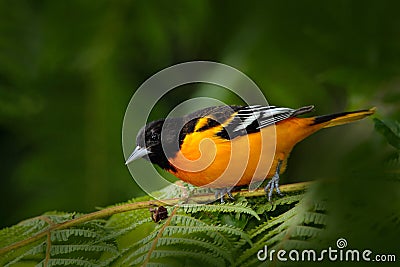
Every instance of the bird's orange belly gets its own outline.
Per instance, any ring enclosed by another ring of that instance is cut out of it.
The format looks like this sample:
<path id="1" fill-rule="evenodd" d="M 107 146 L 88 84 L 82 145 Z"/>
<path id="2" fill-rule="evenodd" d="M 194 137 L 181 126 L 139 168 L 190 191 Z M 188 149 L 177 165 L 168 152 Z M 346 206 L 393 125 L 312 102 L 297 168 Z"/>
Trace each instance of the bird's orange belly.
<path id="1" fill-rule="evenodd" d="M 169 160 L 175 167 L 177 171 L 172 173 L 180 179 L 196 186 L 215 188 L 219 188 L 245 185 L 272 177 L 274 175 L 278 160 L 284 160 L 287 156 L 283 149 L 276 141 L 274 127 L 266 127 L 261 132 L 239 137 L 232 140 L 227 140 L 219 138 L 211 138 L 198 140 L 198 135 L 189 136 L 185 140 L 180 152 L 174 158 Z"/>

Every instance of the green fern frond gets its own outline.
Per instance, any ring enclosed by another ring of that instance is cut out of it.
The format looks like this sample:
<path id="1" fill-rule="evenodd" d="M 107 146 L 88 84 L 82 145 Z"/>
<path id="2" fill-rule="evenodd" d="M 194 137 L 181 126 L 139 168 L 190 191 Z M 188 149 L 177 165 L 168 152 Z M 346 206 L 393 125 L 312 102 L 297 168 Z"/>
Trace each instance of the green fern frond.
<path id="1" fill-rule="evenodd" d="M 127 203 L 114 206 L 89 214 L 81 214 L 52 212 L 35 218 L 24 221 L 17 225 L 0 231 L 0 266 L 29 263 L 39 266 L 104 266 L 141 265 L 144 259 L 148 266 L 205 265 L 219 266 L 244 265 L 251 263 L 257 250 L 267 244 L 271 246 L 300 246 L 319 234 L 327 223 L 324 204 L 304 200 L 304 184 L 300 184 L 298 190 L 270 203 L 262 190 L 250 193 L 242 191 L 237 195 L 234 203 L 205 205 L 181 204 L 178 199 L 168 200 L 169 206 L 178 205 L 173 208 L 167 206 L 169 217 L 157 223 L 152 222 L 148 208 L 165 204 L 147 197 L 140 198 L 143 202 L 132 200 Z M 201 199 L 213 198 L 213 196 L 202 195 Z"/>
<path id="2" fill-rule="evenodd" d="M 177 245 L 187 248 L 193 247 L 193 250 L 208 251 L 207 253 L 212 254 L 214 258 L 222 258 L 228 262 L 232 262 L 231 255 L 226 252 L 231 250 L 232 246 L 229 241 L 224 235 L 245 235 L 245 233 L 240 230 L 230 226 L 211 226 L 198 219 L 190 217 L 191 216 L 177 214 L 170 219 L 171 225 L 166 227 L 161 237 L 157 240 L 156 249 L 160 247 L 167 247 Z M 121 263 L 124 265 L 128 263 L 143 260 L 152 246 L 152 243 L 154 239 L 159 233 L 157 229 L 144 238 L 124 249 L 122 253 L 124 259 Z M 198 236 L 203 233 L 203 237 Z M 247 241 L 251 241 L 248 237 Z"/>
<path id="3" fill-rule="evenodd" d="M 283 206 L 284 205 L 290 205 L 298 202 L 303 198 L 304 194 L 298 194 L 294 195 L 289 195 L 276 199 L 273 203 L 266 201 L 262 203 L 257 203 L 257 204 L 255 209 L 257 214 L 262 214 L 266 212 L 274 211 L 279 207 Z"/>
<path id="4" fill-rule="evenodd" d="M 73 266 L 92 267 L 97 267 L 98 265 L 99 264 L 95 261 L 92 261 L 87 259 L 81 258 L 58 258 L 56 259 L 50 259 L 47 261 L 47 265 L 45 265 L 45 261 L 40 262 L 37 266 L 37 267 L 48 266 L 46 267 L 57 266 Z"/>
<path id="5" fill-rule="evenodd" d="M 69 220 L 73 219 L 74 217 L 78 217 L 84 214 L 73 212 L 74 213 L 55 211 L 50 211 L 52 212 L 47 212 L 40 216 L 41 218 L 45 217 L 54 224 L 57 223 L 62 223 Z"/>
<path id="6" fill-rule="evenodd" d="M 242 230 L 232 226 L 228 225 L 219 225 L 217 226 L 198 226 L 194 227 L 178 226 L 169 226 L 165 229 L 165 233 L 170 236 L 174 234 L 189 234 L 198 233 L 217 232 L 221 232 L 226 234 L 231 235 L 237 236 L 244 239 L 250 244 L 252 244 L 252 242 L 249 236 L 243 231 Z"/>
<path id="7" fill-rule="evenodd" d="M 9 261 L 4 266 L 6 267 L 11 266 L 19 262 L 25 258 L 44 254 L 46 247 L 46 246 L 45 242 L 41 242 L 40 244 L 34 246 L 30 249 L 20 255 Z M 6 255 L 0 262 L 1 263 L 9 257 L 11 255 Z"/>
<path id="8" fill-rule="evenodd" d="M 327 225 L 327 222 L 328 216 L 322 213 L 310 212 L 306 212 L 304 213 L 303 222 L 304 224 L 308 224 L 325 225 L 323 226 Z"/>
<path id="9" fill-rule="evenodd" d="M 213 204 L 204 205 L 196 204 L 183 204 L 179 206 L 187 213 L 194 213 L 202 211 L 209 212 L 235 213 L 243 213 L 251 215 L 260 220 L 260 218 L 256 212 L 252 209 L 248 207 L 246 203 L 229 203 L 225 204 L 221 204 L 217 205 Z"/>
<path id="10" fill-rule="evenodd" d="M 270 210 L 275 210 L 278 206 L 290 204 L 298 202 L 303 199 L 304 195 L 305 194 L 297 194 L 295 195 L 290 195 L 279 198 L 274 201 L 273 205 L 273 209 Z"/>
<path id="11" fill-rule="evenodd" d="M 181 238 L 169 237 L 161 238 L 160 238 L 158 242 L 158 246 L 162 246 L 181 245 L 187 247 L 191 246 L 200 247 L 209 251 L 214 254 L 218 257 L 221 257 L 227 261 L 231 263 L 233 262 L 232 255 L 225 248 L 221 248 L 221 246 L 217 243 L 219 242 L 213 241 L 214 242 L 204 239 L 206 238 L 199 238 L 193 237 L 189 238 L 179 237 Z"/>
<path id="12" fill-rule="evenodd" d="M 112 240 L 114 240 L 122 236 L 126 235 L 139 227 L 144 224 L 152 221 L 153 220 L 149 217 L 132 224 L 126 227 L 124 227 L 120 229 L 121 226 L 117 227 L 112 226 L 112 227 L 105 226 L 108 230 L 109 233 L 106 235 L 97 240 L 96 243 L 98 242 L 102 242 Z"/>
<path id="13" fill-rule="evenodd" d="M 176 249 L 176 246 L 187 249 L 191 249 L 199 252 L 208 251 L 208 253 L 212 254 L 214 258 L 222 258 L 228 262 L 232 262 L 232 255 L 225 248 L 221 248 L 216 242 L 213 242 L 203 238 L 189 237 L 191 238 L 181 237 L 163 237 L 159 238 L 155 249 L 163 248 L 162 249 L 170 248 L 168 249 Z M 150 242 L 129 253 L 122 263 L 124 265 L 130 262 L 135 261 L 139 261 L 144 259 L 146 253 L 151 249 L 152 243 Z"/>
<path id="14" fill-rule="evenodd" d="M 182 185 L 172 184 L 162 189 L 154 194 L 151 194 L 155 197 L 159 199 L 163 199 L 180 198 L 182 197 L 182 194 L 184 190 L 191 190 L 188 188 L 192 186 L 183 182 Z"/>
<path id="15" fill-rule="evenodd" d="M 252 239 L 264 232 L 267 232 L 274 227 L 286 221 L 290 218 L 296 214 L 296 210 L 292 209 L 288 211 L 275 218 L 273 218 L 260 225 L 249 232 L 249 233 Z"/>
<path id="16" fill-rule="evenodd" d="M 150 242 L 155 239 L 161 226 L 158 226 L 155 230 L 151 232 L 143 238 L 135 242 L 126 247 L 122 247 L 125 249 L 131 249 L 133 248 L 142 246 Z"/>
<path id="17" fill-rule="evenodd" d="M 226 266 L 225 262 L 221 259 L 212 254 L 213 253 L 205 252 L 200 253 L 197 251 L 192 251 L 185 249 L 181 250 L 154 250 L 151 255 L 150 260 L 170 257 L 175 258 L 183 258 L 181 259 L 191 258 L 200 261 L 202 265 L 213 266 Z M 125 263 L 130 266 L 134 266 L 139 264 L 143 262 L 145 258 L 144 256 L 138 258 L 132 262 Z"/>
<path id="18" fill-rule="evenodd" d="M 140 221 L 143 221 L 150 218 L 150 214 L 149 210 L 143 209 L 139 210 L 136 210 L 128 212 L 116 214 L 114 215 L 107 221 L 106 226 L 109 228 L 116 228 L 123 229 L 129 227 L 134 224 L 136 224 Z"/>
<path id="19" fill-rule="evenodd" d="M 145 266 L 148 267 L 173 267 L 182 266 L 182 264 L 176 265 L 177 261 L 173 261 L 169 263 L 167 260 L 166 262 L 163 258 L 163 261 L 159 262 L 154 262 L 156 261 L 150 262 Z"/>
<path id="20" fill-rule="evenodd" d="M 308 193 L 307 197 L 298 198 L 295 196 L 289 199 L 289 201 L 284 200 L 280 203 L 294 203 L 297 198 L 298 203 L 294 207 L 276 217 L 269 220 L 263 223 L 249 231 L 249 235 L 254 242 L 253 246 L 249 248 L 241 247 L 244 251 L 235 263 L 235 266 L 250 266 L 259 264 L 255 254 L 266 245 L 271 249 L 279 250 L 280 249 L 303 249 L 310 245 L 310 240 L 320 235 L 323 228 L 327 223 L 327 215 L 321 213 L 326 210 L 324 204 L 315 201 L 311 201 L 312 197 Z"/>
<path id="21" fill-rule="evenodd" d="M 23 225 L 21 224 L 6 228 L 2 229 L 0 232 L 0 247 L 5 247 L 9 245 L 24 239 L 32 235 L 33 233 L 38 232 L 46 226 L 43 222 L 37 221 L 38 225 Z"/>
<path id="22" fill-rule="evenodd" d="M 51 241 L 54 242 L 59 242 L 66 241 L 72 236 L 88 238 L 96 239 L 95 238 L 99 237 L 98 233 L 96 231 L 88 229 L 84 229 L 72 228 L 70 229 L 66 229 L 53 231 L 51 234 Z"/>
<path id="23" fill-rule="evenodd" d="M 177 214 L 171 219 L 171 223 L 176 225 L 195 226 L 207 226 L 208 224 L 199 219 L 188 216 L 190 215 Z"/>
<path id="24" fill-rule="evenodd" d="M 222 257 L 228 261 L 232 261 L 230 253 L 227 253 L 227 249 L 219 246 L 217 242 L 208 240 L 204 238 L 190 237 L 163 237 L 158 239 L 156 247 L 174 246 L 175 245 L 183 246 L 187 248 L 189 247 L 202 248 L 209 251 L 211 253 L 216 254 L 213 256 Z M 152 244 L 149 242 L 130 253 L 124 262 L 128 261 L 141 255 L 149 251 Z M 121 253 L 125 254 L 126 252 Z"/>
<path id="25" fill-rule="evenodd" d="M 121 256 L 122 264 L 125 265 L 129 262 L 130 262 L 139 257 L 142 257 L 144 261 L 146 254 L 151 248 L 153 239 L 157 236 L 158 232 L 153 232 L 148 238 L 146 238 L 147 242 L 143 242 L 139 247 L 137 243 L 132 245 L 125 248 L 121 251 Z"/>
<path id="26" fill-rule="evenodd" d="M 194 218 L 187 215 L 176 214 L 171 220 L 171 225 L 176 225 L 190 227 L 206 227 L 210 226 L 210 225 L 204 222 L 199 219 Z M 216 231 L 212 231 L 210 232 L 203 232 L 204 236 L 208 236 L 207 237 L 212 239 L 218 246 L 223 247 L 228 250 L 232 249 L 232 244 L 228 239 L 228 238 L 221 233 Z"/>
<path id="27" fill-rule="evenodd" d="M 117 254 L 118 252 L 117 248 L 115 246 L 108 244 L 95 245 L 91 243 L 86 243 L 88 244 L 70 245 L 52 245 L 51 248 L 50 253 L 52 256 L 62 254 L 66 254 L 79 251 L 84 252 L 108 252 Z"/>

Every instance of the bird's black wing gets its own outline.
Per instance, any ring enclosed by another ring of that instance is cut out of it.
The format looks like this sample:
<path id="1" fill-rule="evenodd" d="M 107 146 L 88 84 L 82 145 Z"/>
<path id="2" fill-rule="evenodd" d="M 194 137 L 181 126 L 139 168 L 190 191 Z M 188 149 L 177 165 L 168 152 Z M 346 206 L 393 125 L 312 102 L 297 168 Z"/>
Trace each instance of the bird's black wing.
<path id="1" fill-rule="evenodd" d="M 212 107 L 208 107 L 194 112 L 187 115 L 183 118 L 183 125 L 179 133 L 179 141 L 180 145 L 181 145 L 187 134 L 193 133 L 199 120 L 203 118 L 207 118 L 206 123 L 200 128 L 195 131 L 200 132 L 220 125 L 227 121 L 231 116 L 243 107 L 241 106 L 214 106 Z"/>
<path id="2" fill-rule="evenodd" d="M 260 131 L 260 129 L 269 126 L 285 119 L 305 113 L 310 112 L 314 107 L 310 106 L 294 109 L 282 107 L 270 106 L 253 105 L 251 106 L 217 106 L 205 108 L 192 113 L 184 117 L 185 124 L 180 132 L 180 140 L 181 143 L 187 134 L 194 132 L 199 119 L 206 117 L 208 120 L 202 127 L 195 130 L 200 132 L 223 124 L 223 129 L 217 133 L 217 136 L 228 140 L 243 135 Z"/>
<path id="3" fill-rule="evenodd" d="M 287 108 L 283 107 L 269 106 L 254 105 L 250 106 L 242 107 L 237 110 L 230 122 L 226 125 L 224 125 L 224 129 L 217 134 L 219 136 L 226 139 L 232 139 L 238 136 L 242 136 L 248 134 L 261 131 L 259 129 L 269 126 L 286 119 L 302 114 L 309 112 L 315 107 L 309 106 L 296 109 Z"/>

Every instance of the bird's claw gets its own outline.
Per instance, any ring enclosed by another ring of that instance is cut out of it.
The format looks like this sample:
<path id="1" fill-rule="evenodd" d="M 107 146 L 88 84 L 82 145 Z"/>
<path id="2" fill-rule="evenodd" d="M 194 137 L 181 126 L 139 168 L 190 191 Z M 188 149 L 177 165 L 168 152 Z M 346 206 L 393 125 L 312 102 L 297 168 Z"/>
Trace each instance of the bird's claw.
<path id="1" fill-rule="evenodd" d="M 224 198 L 225 194 L 227 194 L 230 199 L 233 200 L 235 199 L 231 193 L 232 188 L 218 188 L 216 189 L 215 190 L 215 199 L 220 199 L 221 204 L 222 203 L 225 203 Z"/>
<path id="2" fill-rule="evenodd" d="M 274 188 L 279 196 L 283 196 L 279 188 L 279 174 L 275 174 L 272 178 L 268 183 L 264 189 L 268 196 L 268 201 L 271 201 L 272 195 L 274 190 Z"/>

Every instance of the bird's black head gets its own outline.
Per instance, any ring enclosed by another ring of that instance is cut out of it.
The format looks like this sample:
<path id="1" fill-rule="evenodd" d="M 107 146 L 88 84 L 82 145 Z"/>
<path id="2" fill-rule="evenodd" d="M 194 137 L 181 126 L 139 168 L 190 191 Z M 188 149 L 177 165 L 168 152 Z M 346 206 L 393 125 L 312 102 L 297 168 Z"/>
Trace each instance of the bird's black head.
<path id="1" fill-rule="evenodd" d="M 164 169 L 168 170 L 175 169 L 169 162 L 166 155 L 171 155 L 177 151 L 170 148 L 173 147 L 174 143 L 178 141 L 177 135 L 173 131 L 166 129 L 166 127 L 173 128 L 168 122 L 165 126 L 165 119 L 155 121 L 151 122 L 142 127 L 138 133 L 136 139 L 136 144 L 137 146 L 126 162 L 126 165 L 133 161 L 139 158 L 144 158 L 158 165 Z"/>
<path id="2" fill-rule="evenodd" d="M 160 148 L 161 144 L 161 137 L 162 129 L 164 124 L 164 120 L 162 119 L 163 120 L 159 120 L 151 122 L 142 127 L 138 133 L 136 139 L 136 143 L 138 147 L 144 148 L 148 150 L 150 154 L 156 152 Z"/>

